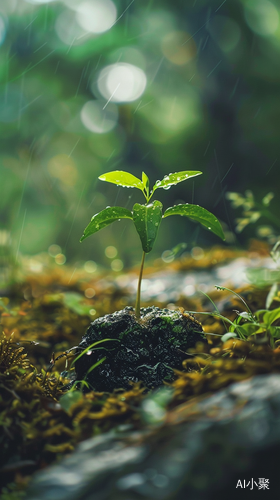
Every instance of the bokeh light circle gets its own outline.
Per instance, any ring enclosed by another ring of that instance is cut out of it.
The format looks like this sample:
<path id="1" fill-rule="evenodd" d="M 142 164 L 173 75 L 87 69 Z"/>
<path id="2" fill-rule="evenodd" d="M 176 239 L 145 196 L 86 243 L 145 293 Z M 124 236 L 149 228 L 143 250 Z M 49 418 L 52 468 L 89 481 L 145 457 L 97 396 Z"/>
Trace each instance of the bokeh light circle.
<path id="1" fill-rule="evenodd" d="M 17 6 L 17 0 L 1 0 L 0 3 L 0 13 L 6 15 L 10 14 L 14 12 Z"/>
<path id="2" fill-rule="evenodd" d="M 161 45 L 162 51 L 165 57 L 175 65 L 183 65 L 187 63 L 195 57 L 197 51 L 195 42 L 188 33 L 181 31 L 172 31 L 167 33 L 162 40 Z M 184 43 L 187 39 L 188 43 Z"/>
<path id="3" fill-rule="evenodd" d="M 67 45 L 78 45 L 84 43 L 84 37 L 87 33 L 78 23 L 76 17 L 76 13 L 70 10 L 65 9 L 60 13 L 56 19 L 55 26 L 55 30 L 57 34 L 61 41 Z"/>
<path id="4" fill-rule="evenodd" d="M 81 111 L 80 117 L 83 124 L 86 128 L 92 132 L 100 134 L 106 133 L 112 130 L 115 126 L 118 120 L 118 110 L 116 104 L 109 103 L 104 109 L 104 104 L 97 100 L 93 100 L 85 103 Z"/>
<path id="5" fill-rule="evenodd" d="M 78 176 L 78 172 L 76 166 L 76 164 L 72 158 L 65 154 L 58 154 L 50 159 L 48 162 L 48 170 L 52 177 L 59 179 L 62 187 L 70 188 L 75 186 Z"/>
<path id="6" fill-rule="evenodd" d="M 50 3 L 55 1 L 57 0 L 25 0 L 29 3 L 37 5 L 45 4 Z"/>
<path id="7" fill-rule="evenodd" d="M 115 63 L 104 68 L 100 73 L 98 79 L 98 88 L 101 94 L 107 99 L 114 102 L 132 102 L 141 96 L 146 88 L 147 80 L 146 76 L 143 70 L 131 64 L 125 63 Z"/>
<path id="8" fill-rule="evenodd" d="M 4 20 L 0 15 L 0 45 L 4 42 L 6 34 L 6 28 Z"/>
<path id="9" fill-rule="evenodd" d="M 279 14 L 277 9 L 273 3 L 268 0 L 250 0 L 244 5 L 245 11 L 245 18 L 248 25 L 254 32 L 260 35 L 266 36 L 274 34 L 277 31 L 279 23 Z"/>
<path id="10" fill-rule="evenodd" d="M 84 2 L 77 6 L 76 11 L 77 21 L 82 28 L 89 32 L 96 33 L 102 33 L 108 30 L 112 27 L 116 20 L 117 16 L 117 10 L 114 3 L 110 0 L 92 0 Z"/>

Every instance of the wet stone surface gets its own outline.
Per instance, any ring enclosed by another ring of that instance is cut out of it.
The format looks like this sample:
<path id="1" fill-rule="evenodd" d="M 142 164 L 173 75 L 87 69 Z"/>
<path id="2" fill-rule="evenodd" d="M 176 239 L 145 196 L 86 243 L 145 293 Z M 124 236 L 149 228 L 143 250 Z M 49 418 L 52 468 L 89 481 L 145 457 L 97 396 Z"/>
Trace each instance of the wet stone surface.
<path id="1" fill-rule="evenodd" d="M 279 498 L 280 409 L 280 374 L 257 376 L 245 381 L 234 384 L 199 402 L 175 409 L 166 420 L 165 425 L 141 432 L 129 432 L 129 429 L 116 429 L 106 434 L 89 439 L 80 444 L 73 454 L 58 464 L 35 474 L 27 492 L 28 500 L 194 500 L 228 500 L 270 498 L 274 499 Z M 268 488 L 263 493 L 259 491 L 260 478 L 268 479 Z"/>
<path id="2" fill-rule="evenodd" d="M 79 346 L 80 352 L 90 347 L 88 351 L 75 362 L 76 380 L 86 380 L 92 389 L 99 391 L 111 391 L 118 388 L 127 389 L 131 386 L 130 382 L 142 381 L 147 388 L 151 389 L 162 385 L 163 381 L 171 382 L 175 379 L 173 369 L 182 369 L 182 361 L 187 357 L 186 353 L 189 348 L 194 347 L 196 343 L 203 340 L 203 331 L 200 323 L 190 314 L 176 310 L 162 309 L 154 307 L 141 308 L 141 319 L 137 320 L 132 307 L 127 307 L 120 311 L 98 318 L 90 325 Z M 101 342 L 95 346 L 89 347 L 96 342 Z"/>

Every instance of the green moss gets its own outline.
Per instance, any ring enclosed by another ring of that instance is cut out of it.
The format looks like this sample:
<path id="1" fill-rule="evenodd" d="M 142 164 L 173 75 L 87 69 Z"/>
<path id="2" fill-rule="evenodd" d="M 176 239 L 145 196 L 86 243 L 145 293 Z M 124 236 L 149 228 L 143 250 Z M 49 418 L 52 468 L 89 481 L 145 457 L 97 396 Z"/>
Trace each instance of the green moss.
<path id="1" fill-rule="evenodd" d="M 178 326 L 174 326 L 173 329 L 174 333 L 179 334 L 183 333 L 184 330 L 183 329 L 179 324 Z"/>
<path id="2" fill-rule="evenodd" d="M 14 483 L 11 483 L 2 489 L 1 498 L 1 500 L 18 500 L 25 499 L 27 500 L 26 493 L 25 491 L 19 490 L 18 486 Z"/>

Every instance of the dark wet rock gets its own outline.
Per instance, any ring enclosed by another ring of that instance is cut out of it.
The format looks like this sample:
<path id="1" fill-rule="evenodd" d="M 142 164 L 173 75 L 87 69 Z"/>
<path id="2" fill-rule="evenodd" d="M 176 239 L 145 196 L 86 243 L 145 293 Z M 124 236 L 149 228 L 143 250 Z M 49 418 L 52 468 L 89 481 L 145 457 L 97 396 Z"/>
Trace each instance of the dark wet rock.
<path id="1" fill-rule="evenodd" d="M 280 374 L 255 376 L 250 380 L 234 384 L 210 397 L 190 407 L 190 403 L 169 413 L 164 426 L 141 432 L 116 431 L 84 441 L 73 454 L 57 465 L 35 474 L 27 493 L 28 500 L 147 500 L 155 499 L 164 500 L 217 500 L 221 499 L 234 500 L 238 498 L 256 498 L 261 494 L 266 498 L 278 498 L 280 438 Z M 259 494 L 259 478 L 268 479 L 269 490 Z M 249 486 L 236 488 L 238 481 Z"/>
<path id="2" fill-rule="evenodd" d="M 96 342 L 104 341 L 91 348 L 75 362 L 77 380 L 85 380 L 89 383 L 91 388 L 97 391 L 111 391 L 117 388 L 131 388 L 130 382 L 142 381 L 145 386 L 150 389 L 160 386 L 164 381 L 171 382 L 175 379 L 173 369 L 182 369 L 182 362 L 187 356 L 186 351 L 199 341 L 203 341 L 201 325 L 193 316 L 178 310 L 161 309 L 157 307 L 141 308 L 141 318 L 137 321 L 132 307 L 127 307 L 122 310 L 97 319 L 91 324 L 79 345 L 80 350 L 84 350 Z"/>

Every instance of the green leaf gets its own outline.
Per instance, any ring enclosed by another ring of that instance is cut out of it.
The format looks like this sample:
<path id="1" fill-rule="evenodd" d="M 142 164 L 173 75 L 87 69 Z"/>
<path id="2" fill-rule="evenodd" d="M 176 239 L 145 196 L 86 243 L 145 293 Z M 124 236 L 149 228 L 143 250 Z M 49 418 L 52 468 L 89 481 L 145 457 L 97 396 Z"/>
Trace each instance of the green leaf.
<path id="1" fill-rule="evenodd" d="M 246 311 L 244 311 L 240 313 L 236 313 L 239 314 L 237 315 L 244 319 L 249 320 L 253 319 L 252 318 L 251 314 Z"/>
<path id="2" fill-rule="evenodd" d="M 122 218 L 127 218 L 132 219 L 132 213 L 128 209 L 121 207 L 108 207 L 92 217 L 91 221 L 85 229 L 80 241 L 82 241 L 89 236 L 95 233 L 109 225 L 114 222 Z"/>
<path id="3" fill-rule="evenodd" d="M 142 245 L 143 251 L 148 254 L 152 249 L 157 235 L 158 230 L 162 217 L 162 203 L 156 200 L 154 202 L 148 205 L 141 205 L 136 203 L 133 208 L 133 220 L 137 231 L 140 237 Z"/>
<path id="4" fill-rule="evenodd" d="M 256 311 L 255 312 L 254 314 L 258 321 L 261 321 L 262 319 L 263 314 L 267 312 L 267 309 L 260 309 Z"/>
<path id="5" fill-rule="evenodd" d="M 226 341 L 232 338 L 236 338 L 237 336 L 237 334 L 233 332 L 229 332 L 225 334 L 221 337 L 221 341 L 223 342 L 227 342 Z"/>
<path id="6" fill-rule="evenodd" d="M 277 308 L 271 311 L 267 311 L 264 315 L 263 318 L 263 322 L 269 327 L 273 322 L 280 318 L 280 308 Z"/>
<path id="7" fill-rule="evenodd" d="M 143 420 L 148 424 L 153 425 L 162 424 L 166 414 L 167 407 L 172 398 L 174 393 L 174 389 L 170 387 L 163 387 L 155 391 L 154 391 L 147 396 L 141 403 L 140 412 Z"/>
<path id="8" fill-rule="evenodd" d="M 278 294 L 279 287 L 278 283 L 274 283 L 271 288 L 267 296 L 266 300 L 266 304 L 265 305 L 268 310 L 274 300 L 275 297 L 277 297 L 277 292 Z"/>
<path id="9" fill-rule="evenodd" d="M 259 325 L 256 325 L 252 323 L 246 323 L 241 326 L 238 327 L 238 332 L 241 332 L 244 336 L 245 337 L 249 337 L 249 336 L 257 333 Z"/>
<path id="10" fill-rule="evenodd" d="M 278 326 L 272 326 L 269 328 L 269 332 L 271 336 L 277 339 L 279 339 L 280 337 L 280 327 Z"/>
<path id="11" fill-rule="evenodd" d="M 148 195 L 149 193 L 149 179 L 147 175 L 146 176 L 145 172 L 142 172 L 142 182 L 143 186 L 147 193 Z"/>
<path id="12" fill-rule="evenodd" d="M 79 401 L 82 397 L 82 393 L 78 391 L 71 391 L 60 397 L 59 402 L 61 407 L 67 412 L 71 409 L 71 407 Z"/>
<path id="13" fill-rule="evenodd" d="M 6 313 L 10 313 L 10 310 L 6 307 L 9 302 L 9 299 L 5 297 L 0 297 L 0 308 L 3 308 Z"/>
<path id="14" fill-rule="evenodd" d="M 255 334 L 262 333 L 266 332 L 266 330 L 265 326 L 260 326 L 255 332 Z"/>
<path id="15" fill-rule="evenodd" d="M 262 204 L 265 206 L 269 206 L 269 205 L 271 201 L 274 197 L 274 193 L 270 192 L 262 199 Z"/>
<path id="16" fill-rule="evenodd" d="M 127 172 L 123 171 L 112 171 L 114 172 L 105 173 L 98 177 L 100 180 L 116 184 L 120 186 L 132 188 L 134 187 L 139 189 L 143 191 L 144 187 L 142 181 L 133 175 Z"/>
<path id="17" fill-rule="evenodd" d="M 74 292 L 66 292 L 61 296 L 63 297 L 63 301 L 66 306 L 77 314 L 80 315 L 90 315 L 90 310 L 92 309 L 92 305 L 86 304 L 85 301 L 85 297 L 78 293 Z"/>
<path id="18" fill-rule="evenodd" d="M 278 240 L 273 247 L 272 252 L 271 250 L 271 254 L 270 252 L 272 258 L 276 264 L 279 264 L 280 256 L 280 241 Z"/>
<path id="19" fill-rule="evenodd" d="M 192 177 L 197 176 L 202 174 L 202 172 L 198 171 L 180 171 L 182 172 L 173 173 L 169 173 L 171 174 L 165 176 L 160 182 L 160 180 L 156 181 L 155 185 L 153 187 L 153 193 L 156 189 L 160 188 L 167 189 L 173 185 L 175 185 L 183 181 Z"/>
<path id="20" fill-rule="evenodd" d="M 215 234 L 224 240 L 225 238 L 221 225 L 217 218 L 211 213 L 205 209 L 197 205 L 187 204 L 180 204 L 173 207 L 168 208 L 164 213 L 163 218 L 172 215 L 177 215 L 186 216 L 191 219 L 201 223 L 202 225 L 206 227 L 210 230 Z"/>
<path id="21" fill-rule="evenodd" d="M 280 271 L 275 269 L 261 268 L 253 268 L 251 269 L 247 269 L 246 272 L 246 277 L 250 283 L 260 287 L 262 286 L 271 285 L 276 282 L 280 282 Z"/>

